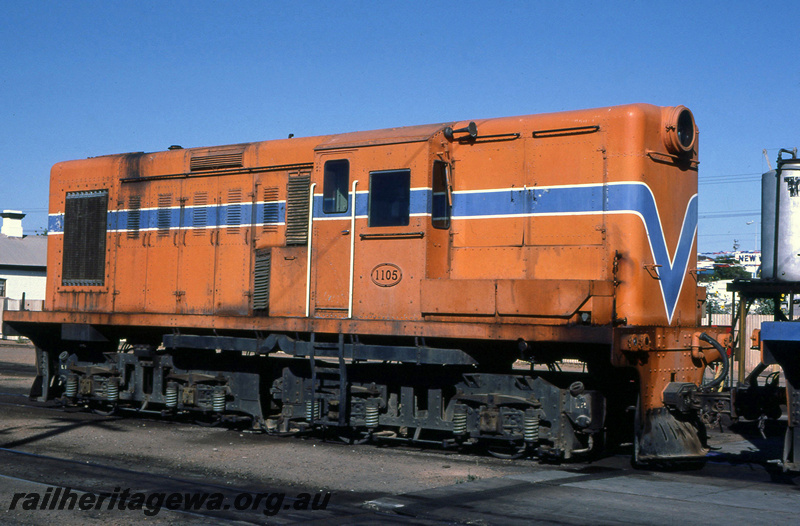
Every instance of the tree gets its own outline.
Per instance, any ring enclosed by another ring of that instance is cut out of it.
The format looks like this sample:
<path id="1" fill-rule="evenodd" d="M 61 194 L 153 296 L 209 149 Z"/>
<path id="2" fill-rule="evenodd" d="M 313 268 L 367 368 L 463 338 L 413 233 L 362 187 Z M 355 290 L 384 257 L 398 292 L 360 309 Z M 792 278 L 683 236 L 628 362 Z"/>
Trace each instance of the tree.
<path id="1" fill-rule="evenodd" d="M 714 272 L 709 275 L 704 275 L 700 276 L 700 281 L 707 282 L 722 280 L 743 279 L 749 279 L 752 277 L 750 272 L 738 264 L 734 257 L 730 256 L 721 256 L 715 260 Z"/>
<path id="2" fill-rule="evenodd" d="M 719 314 L 728 313 L 725 305 L 721 303 L 718 299 L 714 298 L 708 298 L 706 305 L 706 312 L 709 314 Z"/>
<path id="3" fill-rule="evenodd" d="M 759 301 L 757 306 L 755 307 L 754 312 L 755 314 L 770 315 L 774 313 L 774 299 L 764 299 Z"/>
<path id="4" fill-rule="evenodd" d="M 701 275 L 698 279 L 702 282 L 709 282 L 721 280 L 742 279 L 750 279 L 751 275 L 747 270 L 740 266 L 736 265 L 715 266 L 714 273 L 707 275 Z"/>

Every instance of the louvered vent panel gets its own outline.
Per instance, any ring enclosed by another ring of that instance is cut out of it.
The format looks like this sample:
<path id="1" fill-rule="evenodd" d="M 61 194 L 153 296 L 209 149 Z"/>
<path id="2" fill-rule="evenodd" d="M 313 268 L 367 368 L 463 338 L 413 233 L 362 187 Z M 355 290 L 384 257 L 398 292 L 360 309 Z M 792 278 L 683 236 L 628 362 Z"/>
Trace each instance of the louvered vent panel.
<path id="1" fill-rule="evenodd" d="M 263 202 L 262 231 L 265 233 L 277 232 L 278 228 L 279 216 L 279 205 L 278 201 L 279 197 L 279 189 L 276 187 L 266 187 L 264 189 Z"/>
<path id="2" fill-rule="evenodd" d="M 139 239 L 139 234 L 141 222 L 141 198 L 138 196 L 131 196 L 129 199 L 127 217 L 126 222 L 127 238 L 132 239 Z"/>
<path id="3" fill-rule="evenodd" d="M 62 284 L 66 286 L 100 286 L 104 285 L 105 267 L 105 255 L 107 224 L 108 190 L 76 192 L 67 193 L 65 203 L 62 272 Z"/>
<path id="4" fill-rule="evenodd" d="M 208 202 L 208 196 L 207 192 L 196 192 L 193 197 L 192 221 L 193 235 L 198 236 L 203 235 L 208 224 L 208 210 L 207 206 Z"/>
<path id="5" fill-rule="evenodd" d="M 308 224 L 309 202 L 310 173 L 304 173 L 297 176 L 290 177 L 287 188 L 286 223 L 286 245 L 305 245 L 308 241 Z"/>
<path id="6" fill-rule="evenodd" d="M 226 232 L 229 234 L 237 234 L 240 230 L 239 226 L 242 224 L 242 207 L 241 203 L 242 199 L 242 190 L 237 188 L 238 189 L 229 189 L 228 194 L 228 203 L 226 213 Z"/>
<path id="7" fill-rule="evenodd" d="M 230 168 L 238 168 L 243 167 L 243 152 L 237 152 L 235 153 L 224 153 L 208 155 L 198 156 L 193 157 L 190 162 L 190 171 L 199 171 L 219 169 Z"/>
<path id="8" fill-rule="evenodd" d="M 257 251 L 255 257 L 254 279 L 253 310 L 267 310 L 269 302 L 270 274 L 271 272 L 271 253 L 268 249 L 261 251 Z"/>
<path id="9" fill-rule="evenodd" d="M 170 234 L 169 233 L 171 224 L 171 216 L 172 194 L 159 194 L 158 201 L 157 221 L 158 237 L 164 237 Z"/>

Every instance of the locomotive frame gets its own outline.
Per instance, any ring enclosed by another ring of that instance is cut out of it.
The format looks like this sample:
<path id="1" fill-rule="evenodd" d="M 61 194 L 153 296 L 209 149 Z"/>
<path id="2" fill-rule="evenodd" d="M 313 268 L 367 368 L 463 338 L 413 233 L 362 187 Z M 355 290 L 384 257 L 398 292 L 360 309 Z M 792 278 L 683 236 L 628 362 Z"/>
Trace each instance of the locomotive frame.
<path id="1" fill-rule="evenodd" d="M 695 459 L 707 452 L 700 412 L 705 409 L 702 380 L 705 367 L 721 357 L 727 333 L 699 327 L 704 291 L 696 286 L 697 128 L 688 108 L 636 105 L 223 146 L 113 155 L 56 164 L 51 177 L 46 311 L 7 313 L 5 324 L 36 343 L 38 371 L 34 395 L 109 410 L 121 407 L 155 408 L 169 413 L 192 412 L 207 420 L 245 419 L 265 431 L 287 433 L 322 427 L 355 437 L 462 443 L 487 442 L 497 451 L 566 458 L 633 438 L 637 460 Z M 573 357 L 587 364 L 588 374 L 558 371 L 558 361 Z M 530 371 L 512 368 L 518 358 L 530 362 Z"/>

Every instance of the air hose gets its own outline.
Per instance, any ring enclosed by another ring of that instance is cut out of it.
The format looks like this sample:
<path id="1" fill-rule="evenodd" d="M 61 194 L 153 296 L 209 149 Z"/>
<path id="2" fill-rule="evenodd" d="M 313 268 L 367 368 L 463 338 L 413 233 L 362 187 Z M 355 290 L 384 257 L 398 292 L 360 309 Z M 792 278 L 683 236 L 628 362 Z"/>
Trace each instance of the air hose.
<path id="1" fill-rule="evenodd" d="M 723 348 L 714 338 L 710 337 L 707 333 L 703 332 L 699 337 L 700 340 L 703 340 L 711 344 L 719 353 L 722 363 L 722 373 L 720 374 L 709 383 L 701 385 L 701 389 L 706 390 L 712 389 L 720 385 L 724 381 L 728 374 L 730 366 L 729 360 L 726 349 Z"/>

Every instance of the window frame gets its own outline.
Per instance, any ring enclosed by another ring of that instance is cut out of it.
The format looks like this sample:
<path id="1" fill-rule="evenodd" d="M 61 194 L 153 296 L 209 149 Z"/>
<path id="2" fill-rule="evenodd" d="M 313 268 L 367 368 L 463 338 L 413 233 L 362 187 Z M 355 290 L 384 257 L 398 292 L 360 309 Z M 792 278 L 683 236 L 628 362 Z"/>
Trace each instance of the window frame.
<path id="1" fill-rule="evenodd" d="M 432 165 L 431 190 L 431 224 L 433 228 L 445 230 L 449 229 L 451 225 L 452 215 L 452 208 L 449 172 L 450 164 L 444 161 L 435 160 Z M 436 218 L 437 180 L 437 166 L 442 167 L 441 178 L 441 188 L 439 192 L 444 203 L 444 216 L 440 218 Z"/>
<path id="2" fill-rule="evenodd" d="M 322 209 L 324 214 L 342 214 L 347 212 L 350 206 L 349 201 L 350 164 L 348 159 L 336 159 L 325 161 L 323 168 L 323 190 Z M 343 209 L 339 202 L 338 196 L 344 196 Z M 343 170 L 336 170 L 337 166 L 342 166 Z M 332 207 L 328 206 L 331 202 L 334 206 Z"/>
<path id="3" fill-rule="evenodd" d="M 369 192 L 367 216 L 368 216 L 368 227 L 372 228 L 409 226 L 411 214 L 411 170 L 407 168 L 399 169 L 373 171 L 369 173 Z M 376 193 L 383 192 L 384 188 L 382 186 L 390 176 L 401 176 L 407 180 L 407 184 L 403 184 L 403 192 L 400 203 L 405 205 L 406 212 L 400 215 L 405 217 L 399 222 L 397 221 L 386 223 L 385 220 L 393 218 L 395 216 L 379 216 L 378 212 L 387 210 L 387 199 L 381 199 L 376 202 Z M 383 220 L 378 224 L 374 223 L 379 217 Z M 373 206 L 377 206 L 374 214 Z M 381 182 L 381 184 L 376 184 L 376 180 Z M 382 206 L 378 208 L 379 202 Z M 376 189 L 377 186 L 381 190 Z"/>

